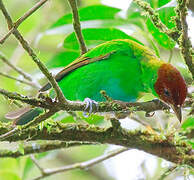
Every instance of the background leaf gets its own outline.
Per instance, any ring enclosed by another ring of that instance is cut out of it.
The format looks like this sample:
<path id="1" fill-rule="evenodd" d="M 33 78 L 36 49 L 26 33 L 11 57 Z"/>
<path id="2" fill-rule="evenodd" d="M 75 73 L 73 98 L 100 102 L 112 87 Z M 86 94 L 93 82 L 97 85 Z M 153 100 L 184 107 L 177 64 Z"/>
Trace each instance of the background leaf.
<path id="1" fill-rule="evenodd" d="M 163 6 L 171 1 L 172 0 L 144 0 L 149 3 L 150 3 L 151 7 L 154 8 L 158 8 L 162 6 Z"/>
<path id="2" fill-rule="evenodd" d="M 92 5 L 94 6 L 89 6 L 79 9 L 79 11 L 80 21 L 97 20 L 114 19 L 116 14 L 120 11 L 121 11 L 120 9 L 103 5 Z M 72 22 L 72 14 L 70 13 L 66 15 L 65 15 L 57 20 L 51 27 L 52 28 L 54 28 L 65 25 L 66 24 L 71 24 Z"/>
<path id="3" fill-rule="evenodd" d="M 80 54 L 78 50 L 77 52 L 75 51 L 64 51 L 66 52 L 62 52 L 58 53 L 49 60 L 48 59 L 47 66 L 49 68 L 53 68 L 64 67 L 70 63 L 78 57 L 79 57 Z"/>
<path id="4" fill-rule="evenodd" d="M 102 116 L 95 114 L 91 114 L 87 116 L 89 117 L 85 117 L 83 114 L 83 112 L 79 112 L 77 113 L 80 118 L 81 119 L 85 121 L 89 124 L 98 125 L 106 123 L 104 121 L 104 116 Z"/>
<path id="5" fill-rule="evenodd" d="M 189 128 L 193 128 L 194 130 L 194 116 L 190 117 L 184 121 L 181 127 L 181 128 L 185 130 Z"/>
<path id="6" fill-rule="evenodd" d="M 130 39 L 135 41 L 141 44 L 142 44 L 141 42 L 131 36 L 127 35 L 127 34 L 120 30 L 115 28 L 89 28 L 87 29 L 83 29 L 82 32 L 86 43 L 88 47 L 94 46 L 105 41 L 107 41 L 115 39 Z M 64 41 L 63 47 L 67 49 L 74 49 L 79 50 L 79 45 L 76 38 L 75 33 L 72 33 L 66 37 Z"/>
<path id="7" fill-rule="evenodd" d="M 176 43 L 164 33 L 160 32 L 155 26 L 152 22 L 150 18 L 149 17 L 146 23 L 147 27 L 149 31 L 157 42 L 158 42 L 158 44 L 167 49 L 173 49 Z M 162 8 L 158 11 L 161 21 L 170 29 L 171 29 L 176 26 L 175 25 L 173 21 L 172 23 L 172 17 L 175 16 L 175 12 L 173 7 L 164 7 L 166 8 Z"/>
<path id="8" fill-rule="evenodd" d="M 1 171 L 0 172 L 0 179 L 3 180 L 21 180 L 21 178 L 16 174 L 11 172 Z"/>

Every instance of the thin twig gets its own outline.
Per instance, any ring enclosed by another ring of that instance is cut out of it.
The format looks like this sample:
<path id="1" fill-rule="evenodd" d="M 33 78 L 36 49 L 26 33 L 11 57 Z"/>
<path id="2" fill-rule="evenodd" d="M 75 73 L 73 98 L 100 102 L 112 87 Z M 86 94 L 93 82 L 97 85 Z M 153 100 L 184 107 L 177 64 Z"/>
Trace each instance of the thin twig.
<path id="1" fill-rule="evenodd" d="M 37 167 L 40 171 L 43 177 L 45 176 L 44 168 L 42 168 L 39 164 L 39 163 L 35 157 L 33 156 L 35 155 L 30 155 L 30 157 L 33 162 Z"/>
<path id="2" fill-rule="evenodd" d="M 4 134 L 0 135 L 0 139 L 1 141 L 9 137 L 10 137 L 18 131 L 18 127 L 14 127 L 13 129 Z"/>
<path id="3" fill-rule="evenodd" d="M 32 77 L 28 74 L 24 72 L 19 68 L 10 63 L 3 53 L 1 51 L 0 54 L 0 59 L 6 64 L 14 70 L 20 74 L 26 79 L 30 81 L 32 81 Z"/>
<path id="4" fill-rule="evenodd" d="M 109 159 L 119 154 L 128 150 L 128 148 L 120 148 L 113 151 L 98 157 L 91 160 L 80 163 L 76 163 L 71 165 L 64 166 L 59 168 L 47 169 L 42 168 L 37 161 L 36 159 L 35 162 L 33 158 L 33 162 L 34 161 L 36 166 L 38 167 L 42 174 L 42 175 L 33 179 L 34 180 L 38 180 L 58 173 L 63 172 L 69 171 L 75 169 L 86 169 L 91 167 L 99 163 L 104 161 L 105 160 Z"/>
<path id="5" fill-rule="evenodd" d="M 23 37 L 17 29 L 16 28 L 14 32 L 13 30 L 14 37 L 15 36 L 29 55 L 39 68 L 43 74 L 47 77 L 48 81 L 50 82 L 56 93 L 59 101 L 65 103 L 67 102 L 61 90 L 56 81 L 52 75 L 48 70 L 45 65 L 41 62 L 33 50 L 29 45 L 28 43 Z M 10 29 L 14 27 L 14 25 L 10 15 L 6 9 L 4 5 L 2 0 L 0 0 L 0 9 L 2 10 L 3 14 L 7 21 L 8 27 Z"/>
<path id="6" fill-rule="evenodd" d="M 85 44 L 84 39 L 82 34 L 80 21 L 77 7 L 76 0 L 68 0 L 69 3 L 72 9 L 73 17 L 73 25 L 77 39 L 80 45 L 81 53 L 82 54 L 86 53 L 87 51 L 86 45 Z"/>
<path id="7" fill-rule="evenodd" d="M 18 147 L 15 149 L 12 148 L 12 144 L 11 143 L 11 148 L 5 148 L 7 149 L 1 148 L 0 151 L 0 157 L 18 157 L 30 154 L 40 153 L 43 152 L 47 152 L 52 150 L 56 150 L 59 149 L 64 148 L 64 149 L 77 146 L 90 145 L 97 145 L 98 143 L 87 142 L 79 141 L 68 141 L 70 142 L 63 141 L 59 141 L 56 140 L 52 141 L 44 141 L 38 142 L 34 141 L 30 142 L 25 142 L 22 147 L 23 148 L 23 152 L 21 152 L 20 148 L 16 145 L 19 145 L 19 143 L 13 143 L 15 147 L 16 146 Z"/>
<path id="8" fill-rule="evenodd" d="M 165 180 L 167 176 L 171 174 L 172 172 L 176 170 L 177 166 L 176 164 L 175 166 L 173 166 L 169 168 L 160 176 L 158 180 Z"/>
<path id="9" fill-rule="evenodd" d="M 24 21 L 38 9 L 49 0 L 41 0 L 36 4 L 34 5 L 36 6 L 34 6 L 29 10 L 21 17 L 14 23 L 14 25 L 5 36 L 1 39 L 0 40 L 0 44 L 3 44 L 8 37 L 12 34 L 14 30 L 18 28 L 20 24 Z"/>
<path id="10" fill-rule="evenodd" d="M 18 100 L 24 103 L 37 107 L 41 107 L 46 109 L 50 109 L 54 107 L 54 103 L 52 104 L 49 103 L 51 102 L 44 101 L 40 99 L 36 98 L 29 98 L 31 97 L 21 95 L 21 94 L 10 92 L 0 88 L 0 94 L 1 94 L 6 97 L 13 100 Z"/>
<path id="11" fill-rule="evenodd" d="M 0 72 L 0 75 L 5 77 L 19 82 L 33 87 L 34 88 L 39 89 L 39 86 L 36 86 L 34 83 L 27 81 L 16 78 L 7 74 Z"/>

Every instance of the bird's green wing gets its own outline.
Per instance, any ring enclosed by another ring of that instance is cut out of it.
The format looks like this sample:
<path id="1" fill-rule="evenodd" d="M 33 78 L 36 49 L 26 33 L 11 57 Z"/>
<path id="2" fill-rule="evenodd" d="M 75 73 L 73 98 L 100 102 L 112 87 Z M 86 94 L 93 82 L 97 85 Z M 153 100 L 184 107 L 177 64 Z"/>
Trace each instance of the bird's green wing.
<path id="1" fill-rule="evenodd" d="M 94 62 L 103 60 L 108 59 L 110 55 L 114 53 L 114 51 L 112 52 L 105 54 L 107 55 L 103 55 L 96 57 L 92 58 L 88 57 L 81 57 L 77 59 L 68 65 L 55 76 L 56 81 L 58 82 L 64 78 L 67 74 L 78 68 Z M 48 83 L 42 87 L 39 91 L 42 92 L 46 91 L 51 88 L 51 84 L 49 83 Z"/>

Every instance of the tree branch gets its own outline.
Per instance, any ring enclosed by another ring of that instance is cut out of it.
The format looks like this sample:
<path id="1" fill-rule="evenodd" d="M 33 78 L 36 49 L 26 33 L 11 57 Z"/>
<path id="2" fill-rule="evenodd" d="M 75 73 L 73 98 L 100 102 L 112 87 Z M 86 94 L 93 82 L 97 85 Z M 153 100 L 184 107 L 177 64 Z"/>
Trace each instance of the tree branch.
<path id="1" fill-rule="evenodd" d="M 32 81 L 32 77 L 28 74 L 24 72 L 19 68 L 10 63 L 3 53 L 1 51 L 0 54 L 0 59 L 6 64 L 21 75 L 27 80 Z"/>
<path id="2" fill-rule="evenodd" d="M 152 8 L 151 8 L 150 4 L 142 0 L 133 0 L 135 3 L 148 13 L 152 21 L 157 28 L 162 32 L 166 34 L 175 41 L 178 41 L 178 39 L 180 35 L 180 33 L 176 31 L 169 30 L 165 24 L 163 24 L 159 17 L 159 14 Z"/>
<path id="3" fill-rule="evenodd" d="M 82 54 L 86 53 L 87 51 L 87 50 L 84 40 L 81 29 L 81 26 L 78 12 L 77 7 L 76 0 L 68 0 L 69 3 L 72 9 L 73 17 L 73 25 L 77 39 L 80 45 L 81 53 Z"/>
<path id="4" fill-rule="evenodd" d="M 34 180 L 38 180 L 43 178 L 46 177 L 53 175 L 57 173 L 64 172 L 75 169 L 85 169 L 90 168 L 90 167 L 95 165 L 103 161 L 111 158 L 119 154 L 128 150 L 128 148 L 120 148 L 113 151 L 98 157 L 81 163 L 77 163 L 70 165 L 65 166 L 58 168 L 49 169 L 45 169 L 39 165 L 38 161 L 34 158 L 32 159 L 35 164 L 39 169 L 41 171 L 41 175 L 33 179 Z"/>
<path id="5" fill-rule="evenodd" d="M 3 89 L 0 89 L 0 94 L 1 94 L 6 97 L 13 100 L 18 100 L 22 102 L 33 106 L 40 107 L 47 109 L 49 109 L 53 108 L 53 104 L 49 104 L 49 102 L 41 100 L 42 99 L 32 98 L 18 94 L 19 93 L 14 93 L 7 91 Z"/>
<path id="6" fill-rule="evenodd" d="M 173 166 L 169 168 L 160 176 L 158 180 L 166 180 L 164 179 L 174 171 L 177 169 L 177 165 L 176 165 L 174 166 Z"/>
<path id="7" fill-rule="evenodd" d="M 38 9 L 49 0 L 40 0 L 36 5 L 29 10 L 21 17 L 14 23 L 14 25 L 5 36 L 1 39 L 0 40 L 0 44 L 3 44 L 5 41 L 15 30 L 16 29 L 18 28 L 20 24 L 24 21 Z"/>
<path id="8" fill-rule="evenodd" d="M 30 154 L 39 153 L 54 150 L 64 148 L 68 148 L 76 146 L 89 145 L 93 144 L 95 143 L 83 142 L 75 142 L 77 141 L 72 142 L 56 141 L 46 141 L 42 142 L 30 142 L 24 143 L 22 149 L 23 147 L 23 152 L 18 148 L 17 148 L 13 150 L 13 147 L 11 150 L 7 149 L 1 149 L 0 152 L 0 157 L 12 157 L 16 158 L 22 156 Z M 19 144 L 17 143 L 15 146 L 16 146 Z"/>
<path id="9" fill-rule="evenodd" d="M 159 15 L 155 10 L 150 7 L 150 4 L 141 0 L 132 0 L 136 3 L 143 9 L 148 13 L 154 25 L 162 32 L 166 34 L 175 41 L 176 41 L 179 46 L 180 49 L 186 64 L 194 79 L 194 62 L 192 57 L 192 53 L 194 54 L 193 50 L 192 52 L 192 47 L 191 42 L 188 36 L 188 26 L 186 22 L 187 8 L 188 1 L 186 0 L 177 0 L 178 2 L 177 10 L 176 25 L 176 30 L 168 29 L 161 21 L 159 17 Z"/>
<path id="10" fill-rule="evenodd" d="M 111 119 L 112 127 L 104 128 L 82 124 L 65 124 L 53 121 L 49 124 L 49 120 L 43 124 L 41 129 L 37 124 L 47 119 L 60 110 L 71 111 L 84 111 L 86 103 L 67 101 L 66 100 L 60 88 L 55 80 L 44 65 L 39 59 L 27 42 L 20 33 L 17 28 L 23 21 L 33 13 L 32 11 L 27 12 L 23 17 L 18 20 L 19 24 L 15 25 L 12 20 L 2 1 L 0 0 L 0 8 L 7 21 L 8 27 L 11 32 L 15 36 L 32 59 L 37 65 L 41 71 L 47 78 L 52 85 L 56 92 L 59 102 L 55 102 L 26 97 L 16 93 L 13 93 L 0 89 L 0 93 L 8 98 L 17 100 L 37 107 L 41 107 L 49 111 L 42 114 L 29 123 L 21 127 L 18 126 L 13 129 L 12 125 L 4 123 L 0 124 L 0 139 L 3 141 L 6 137 L 6 141 L 15 142 L 19 140 L 57 140 L 61 142 L 68 143 L 82 142 L 120 145 L 126 147 L 122 150 L 126 150 L 129 148 L 135 148 L 152 154 L 178 164 L 187 164 L 194 168 L 194 153 L 191 146 L 186 142 L 180 138 L 175 137 L 174 133 L 163 136 L 153 131 L 144 130 L 129 131 L 121 127 L 119 121 L 116 119 Z M 159 110 L 169 109 L 169 107 L 159 101 L 155 100 L 143 103 L 126 103 L 124 102 L 112 100 L 108 102 L 100 102 L 96 112 L 137 111 L 144 111 L 147 113 Z M 77 168 L 83 168 L 88 167 L 109 158 L 109 156 L 103 156 L 92 160 L 78 164 L 63 167 L 59 169 L 42 169 L 43 174 L 41 177 L 37 177 L 38 179 L 55 173 Z M 80 24 L 79 17 L 75 0 L 68 0 L 72 9 L 73 15 L 75 33 L 80 44 L 80 47 L 83 54 L 87 51 L 82 34 Z M 175 31 L 171 31 L 160 21 L 159 17 L 151 7 L 145 4 L 144 8 L 149 12 L 153 21 L 155 21 L 157 27 L 179 43 L 180 32 Z M 24 150 L 24 154 L 33 153 L 33 147 L 30 147 L 29 152 L 27 146 Z M 55 149 L 62 146 L 56 144 L 52 146 L 48 145 L 47 148 Z M 14 154 L 10 154 L 10 157 L 16 157 L 22 155 L 17 152 Z M 182 34 L 182 43 L 184 46 L 184 38 L 188 38 L 187 34 Z M 139 0 L 134 0 L 137 2 L 142 2 Z M 181 22 L 184 24 L 184 18 Z"/>
<path id="11" fill-rule="evenodd" d="M 0 72 L 0 76 L 4 76 L 5 77 L 19 82 L 30 86 L 34 88 L 39 89 L 39 87 L 37 87 L 34 83 L 27 81 L 19 79 L 4 73 Z"/>
<path id="12" fill-rule="evenodd" d="M 66 103 L 66 100 L 62 92 L 55 79 L 52 75 L 48 70 L 45 65 L 41 62 L 33 50 L 29 45 L 28 43 L 23 37 L 17 29 L 16 28 L 14 32 L 13 30 L 13 33 L 16 38 L 21 44 L 22 46 L 26 51 L 39 68 L 43 74 L 47 77 L 48 80 L 51 84 L 55 91 L 60 102 Z M 2 0 L 0 0 L 0 8 L 3 14 L 7 21 L 8 27 L 10 29 L 14 27 L 14 24 L 11 18 L 11 17 L 5 7 Z"/>
<path id="13" fill-rule="evenodd" d="M 49 111 L 42 114 L 38 116 L 34 119 L 28 123 L 22 126 L 22 129 L 25 129 L 33 125 L 36 125 L 45 120 L 49 118 L 57 112 L 59 110 L 54 109 L 53 110 L 49 110 Z M 14 134 L 18 133 L 21 129 L 20 130 L 19 126 L 15 126 L 14 122 L 11 126 L 14 129 L 12 129 L 5 133 L 1 135 L 0 136 L 0 140 L 3 140 L 8 138 L 14 136 Z"/>
<path id="14" fill-rule="evenodd" d="M 41 167 L 38 162 L 34 156 L 35 155 L 31 155 L 30 157 L 33 162 L 40 171 L 42 175 L 39 177 L 42 178 L 46 176 L 46 172 L 45 172 L 44 168 Z"/>
<path id="15" fill-rule="evenodd" d="M 34 120 L 23 126 L 22 125 L 22 129 L 24 129 L 32 125 L 38 124 L 39 123 L 47 119 L 53 115 L 57 112 L 61 110 L 69 112 L 74 111 L 89 111 L 89 109 L 85 110 L 86 104 L 86 103 L 78 101 L 70 101 L 66 104 L 63 103 L 50 100 L 45 100 L 33 98 L 28 98 L 30 97 L 19 95 L 21 94 L 9 92 L 3 89 L 0 89 L 0 94 L 1 94 L 10 99 L 17 100 L 18 100 L 24 103 L 37 107 L 41 107 L 49 110 L 48 112 L 37 117 Z M 98 103 L 98 107 L 94 107 L 95 112 L 130 112 L 141 111 L 145 111 L 147 116 L 151 112 L 159 110 L 169 110 L 169 108 L 167 105 L 156 99 L 155 100 L 139 103 L 141 102 L 132 103 L 128 103 L 120 101 L 116 101 L 114 100 L 107 102 L 100 102 Z M 14 133 L 18 131 L 17 127 L 16 129 L 12 129 L 10 132 L 6 132 L 5 134 L 0 135 L 0 140 L 5 139 L 8 137 L 12 136 Z"/>
<path id="16" fill-rule="evenodd" d="M 92 109 L 96 112 L 115 112 L 120 111 L 125 112 L 125 111 L 129 112 L 144 111 L 148 114 L 148 113 L 160 110 L 169 110 L 169 106 L 168 106 L 159 100 L 157 99 L 153 99 L 155 100 L 144 102 L 135 102 L 133 103 L 114 100 L 110 102 L 99 102 L 98 108 L 97 106 Z M 75 101 L 70 101 L 66 104 L 59 102 L 54 102 L 36 98 L 32 98 L 15 93 L 7 91 L 3 89 L 0 89 L 0 94 L 1 94 L 9 98 L 9 99 L 18 100 L 24 103 L 37 107 L 41 107 L 47 109 L 53 110 L 54 109 L 57 111 L 63 110 L 66 111 L 88 111 L 90 110 L 85 110 L 86 104 L 85 102 Z"/>
<path id="17" fill-rule="evenodd" d="M 133 148 L 141 150 L 165 159 L 169 161 L 173 162 L 177 164 L 187 164 L 194 168 L 194 153 L 191 146 L 185 141 L 181 139 L 177 139 L 177 135 L 176 138 L 173 132 L 172 134 L 161 135 L 155 132 L 144 130 L 129 131 L 121 127 L 117 128 L 117 129 L 112 127 L 106 128 L 102 128 L 94 126 L 87 125 L 81 124 L 65 124 L 58 122 L 52 122 L 53 123 L 48 123 L 41 129 L 36 126 L 29 126 L 24 129 L 18 131 L 14 134 L 6 139 L 7 141 L 14 142 L 28 139 L 29 140 L 51 140 L 68 141 L 72 141 L 95 142 L 103 144 L 111 144 L 120 145 L 129 148 Z M 2 124 L 0 127 L 0 134 L 3 134 L 10 130 L 6 124 Z"/>
<path id="18" fill-rule="evenodd" d="M 181 35 L 179 39 L 179 43 L 178 43 L 181 50 L 182 55 L 189 69 L 192 74 L 192 75 L 194 79 L 194 63 L 192 55 L 192 47 L 191 42 L 188 36 L 188 26 L 186 20 L 187 13 L 188 9 L 187 10 L 188 2 L 190 1 L 186 0 L 177 0 L 178 2 L 177 11 L 179 11 L 180 16 L 178 18 L 180 21 L 182 32 L 181 30 Z"/>

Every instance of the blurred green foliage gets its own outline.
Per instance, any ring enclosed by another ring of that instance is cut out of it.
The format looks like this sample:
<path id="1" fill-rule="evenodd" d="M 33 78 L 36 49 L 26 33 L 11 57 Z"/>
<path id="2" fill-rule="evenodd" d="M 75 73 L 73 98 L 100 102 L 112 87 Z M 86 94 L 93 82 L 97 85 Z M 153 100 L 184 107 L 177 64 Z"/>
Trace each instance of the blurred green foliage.
<path id="1" fill-rule="evenodd" d="M 131 36 L 128 35 L 122 31 L 118 29 L 114 28 L 85 28 L 87 29 L 83 29 L 82 32 L 86 45 L 90 48 L 94 47 L 94 45 L 97 45 L 103 42 L 108 41 L 114 39 L 131 39 L 141 44 L 143 44 Z M 73 32 L 65 38 L 63 45 L 64 48 L 68 50 L 68 49 L 73 50 L 79 50 L 79 45 L 76 38 L 75 33 Z"/>
<path id="2" fill-rule="evenodd" d="M 141 9 L 136 4 L 131 3 L 128 10 L 124 16 L 120 15 L 121 9 L 103 5 L 97 0 L 89 1 L 85 0 L 78 1 L 80 18 L 83 29 L 82 32 L 89 48 L 91 48 L 103 42 L 113 39 L 124 39 L 122 38 L 132 39 L 151 48 L 159 56 L 167 62 L 172 53 L 173 57 L 171 62 L 183 73 L 185 79 L 189 79 L 190 76 L 181 56 L 175 47 L 176 43 L 168 38 L 166 34 L 160 32 L 153 24 L 149 18 L 145 16 Z M 55 70 L 65 66 L 71 62 L 79 56 L 79 47 L 72 26 L 72 16 L 67 2 L 63 0 L 50 1 L 37 11 L 20 25 L 19 29 L 35 50 L 40 58 L 47 66 L 51 70 Z M 88 160 L 102 154 L 107 146 L 105 145 L 98 145 L 94 146 L 88 146 L 73 148 L 64 151 L 60 150 L 38 155 L 39 160 L 44 167 L 54 167 L 80 161 Z M 17 159 L 10 158 L 0 159 L 0 180 L 25 180 L 37 176 L 38 170 L 31 161 L 29 157 L 22 157 Z M 30 74 L 42 83 L 42 77 L 39 70 L 15 39 L 11 36 L 0 49 L 8 58 L 11 62 Z M 88 179 L 92 180 L 99 179 L 112 179 L 105 170 L 98 166 L 87 171 L 77 170 L 70 172 L 52 176 L 44 179 Z M 102 126 L 109 126 L 102 115 L 92 115 L 88 118 L 84 117 L 82 113 L 78 112 L 73 115 L 63 112 L 54 115 L 51 119 L 65 123 L 75 123 L 79 122 Z M 173 17 L 175 14 L 174 7 L 163 7 L 171 0 L 147 0 L 151 5 L 158 12 L 162 22 L 170 29 L 174 27 Z M 15 0 L 13 1 L 4 1 L 15 21 L 20 17 L 38 1 Z M 22 84 L 0 76 L 0 86 L 5 89 L 32 96 L 36 94 L 37 90 Z M 2 121 L 6 121 L 3 114 L 18 108 L 11 101 L 7 101 L 4 97 L 0 96 L 0 110 L 1 108 L 0 116 Z M 21 77 L 0 61 L 0 71 L 16 77 Z M 0 35 L 1 37 L 7 32 L 6 21 L 0 12 Z M 182 126 L 182 130 L 186 131 L 194 126 L 193 122 L 193 117 L 188 117 Z M 145 177 L 149 177 L 149 180 L 158 178 L 161 174 L 161 161 L 157 165 L 156 173 L 152 176 L 145 173 Z M 20 151 L 23 151 L 22 144 L 19 144 Z M 145 119 L 141 112 L 138 117 Z M 0 144 L 0 148 L 4 148 L 4 144 Z M 161 125 L 167 122 L 160 121 Z M 147 95 L 144 99 L 152 97 Z M 16 8 L 19 4 L 22 8 Z M 153 122 L 156 124 L 159 122 Z"/>

